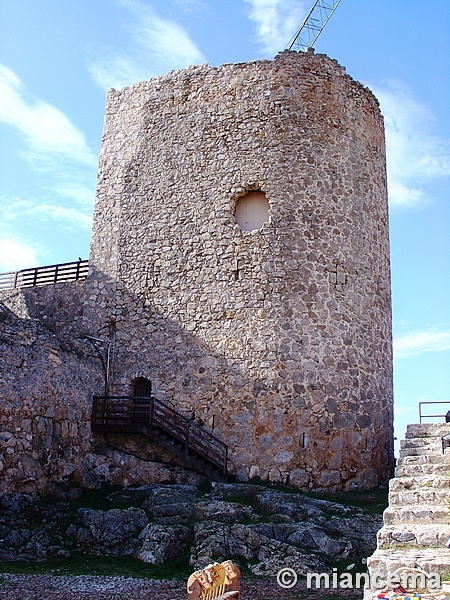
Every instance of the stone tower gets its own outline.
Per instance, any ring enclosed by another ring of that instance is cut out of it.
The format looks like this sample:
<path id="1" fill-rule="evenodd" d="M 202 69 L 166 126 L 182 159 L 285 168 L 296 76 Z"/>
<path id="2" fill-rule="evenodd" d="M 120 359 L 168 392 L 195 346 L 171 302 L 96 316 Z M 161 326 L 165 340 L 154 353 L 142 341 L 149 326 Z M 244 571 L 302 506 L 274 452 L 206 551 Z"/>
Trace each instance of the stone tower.
<path id="1" fill-rule="evenodd" d="M 115 350 L 110 369 L 110 392 L 129 395 L 139 377 L 151 380 L 154 394 L 215 433 L 229 445 L 231 468 L 240 480 L 257 477 L 307 488 L 335 489 L 373 486 L 390 478 L 392 470 L 392 376 L 390 278 L 384 130 L 378 103 L 370 91 L 345 73 L 345 69 L 324 55 L 283 52 L 272 61 L 257 61 L 214 68 L 203 64 L 108 93 L 99 172 L 87 292 L 86 324 L 94 336 L 109 336 Z"/>

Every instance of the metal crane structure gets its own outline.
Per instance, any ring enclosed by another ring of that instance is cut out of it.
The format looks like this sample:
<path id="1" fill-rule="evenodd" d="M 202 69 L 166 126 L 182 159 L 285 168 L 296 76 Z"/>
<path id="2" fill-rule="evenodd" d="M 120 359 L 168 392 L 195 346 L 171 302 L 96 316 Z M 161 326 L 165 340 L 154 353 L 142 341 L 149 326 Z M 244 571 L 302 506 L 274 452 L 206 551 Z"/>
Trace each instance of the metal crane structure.
<path id="1" fill-rule="evenodd" d="M 301 26 L 287 46 L 287 50 L 305 51 L 313 46 L 322 31 L 340 2 L 340 0 L 316 0 L 314 4 L 305 18 Z"/>

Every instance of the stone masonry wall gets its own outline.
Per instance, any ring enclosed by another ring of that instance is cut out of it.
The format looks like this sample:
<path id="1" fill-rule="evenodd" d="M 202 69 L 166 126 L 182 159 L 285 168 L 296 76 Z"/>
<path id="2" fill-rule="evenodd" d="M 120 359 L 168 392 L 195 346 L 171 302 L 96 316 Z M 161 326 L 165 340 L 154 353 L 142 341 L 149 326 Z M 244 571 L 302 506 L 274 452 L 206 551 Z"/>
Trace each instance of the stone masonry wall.
<path id="1" fill-rule="evenodd" d="M 90 449 L 90 426 L 89 419 L 92 394 L 101 383 L 101 367 L 87 344 L 76 340 L 64 341 L 35 319 L 19 316 L 2 303 L 0 307 L 0 354 L 2 369 L 0 384 L 1 410 L 0 415 L 0 493 L 15 490 L 45 492 L 51 480 L 60 480 L 73 475 L 79 458 Z M 1 294 L 15 299 L 19 305 L 20 293 L 13 295 Z"/>
<path id="2" fill-rule="evenodd" d="M 113 344 L 112 392 L 130 394 L 136 377 L 150 378 L 156 395 L 172 403 L 176 409 L 212 430 L 230 446 L 231 468 L 241 480 L 256 476 L 301 487 L 334 489 L 375 485 L 388 479 L 392 472 L 392 377 L 390 280 L 384 129 L 378 103 L 370 91 L 347 76 L 344 69 L 324 55 L 284 52 L 274 59 L 213 68 L 205 65 L 175 72 L 108 94 L 100 163 L 85 310 L 85 327 L 92 335 L 108 336 Z M 270 218 L 259 231 L 243 232 L 233 219 L 236 202 L 247 190 L 263 190 L 270 204 Z"/>
<path id="3" fill-rule="evenodd" d="M 95 350 L 89 342 L 83 339 L 81 327 L 83 284 L 74 282 L 66 284 L 0 292 L 0 494 L 14 491 L 46 493 L 55 493 L 60 486 L 81 485 L 87 487 L 98 487 L 104 484 L 126 485 L 174 480 L 181 481 L 198 479 L 196 475 L 185 471 L 169 456 L 140 436 L 128 438 L 118 435 L 106 439 L 101 435 L 92 435 L 90 423 L 92 394 L 103 393 L 104 379 L 102 366 Z"/>
<path id="4" fill-rule="evenodd" d="M 84 282 L 80 281 L 73 282 L 7 290 L 0 291 L 0 301 L 18 317 L 22 319 L 34 319 L 39 321 L 50 331 L 61 337 L 79 339 L 84 335 L 83 326 L 84 299 L 85 287 Z"/>

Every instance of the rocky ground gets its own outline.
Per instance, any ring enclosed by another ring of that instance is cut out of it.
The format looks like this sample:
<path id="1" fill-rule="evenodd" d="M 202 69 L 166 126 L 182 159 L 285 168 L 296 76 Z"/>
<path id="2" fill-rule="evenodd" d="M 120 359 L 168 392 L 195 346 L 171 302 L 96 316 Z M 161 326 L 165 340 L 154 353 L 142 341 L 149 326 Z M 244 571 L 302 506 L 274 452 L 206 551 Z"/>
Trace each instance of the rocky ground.
<path id="1" fill-rule="evenodd" d="M 25 494 L 7 494 L 0 498 L 0 560 L 16 565 L 20 561 L 41 561 L 43 573 L 47 561 L 96 557 L 129 557 L 144 567 L 153 569 L 148 578 L 95 577 L 92 570 L 87 571 L 91 575 L 26 575 L 4 574 L 0 597 L 27 599 L 128 598 L 150 598 L 157 594 L 161 600 L 185 598 L 184 575 L 213 562 L 233 558 L 243 569 L 243 597 L 247 600 L 344 597 L 359 599 L 358 592 L 346 596 L 344 591 L 308 591 L 301 582 L 291 590 L 280 589 L 275 576 L 282 567 L 291 567 L 299 574 L 329 571 L 334 565 L 343 571 L 371 554 L 376 544 L 376 533 L 382 523 L 381 516 L 356 507 L 253 484 L 216 484 L 209 487 L 177 484 L 157 484 L 93 494 L 75 488 L 61 489 L 56 497 L 46 498 Z M 173 565 L 179 570 L 183 559 L 182 574 L 178 581 L 159 581 L 158 570 L 165 568 L 165 578 Z"/>
<path id="2" fill-rule="evenodd" d="M 184 583 L 179 581 L 166 581 L 143 579 L 130 579 L 118 577 L 69 576 L 31 575 L 4 575 L 0 583 L 0 598 L 6 598 L 10 600 L 91 600 L 95 599 L 146 600 L 187 600 L 187 595 Z M 242 600 L 291 600 L 317 599 L 330 600 L 336 598 L 345 598 L 349 600 L 362 600 L 362 591 L 342 590 L 307 590 L 304 581 L 299 583 L 291 590 L 283 590 L 274 580 L 242 578 L 241 593 Z"/>

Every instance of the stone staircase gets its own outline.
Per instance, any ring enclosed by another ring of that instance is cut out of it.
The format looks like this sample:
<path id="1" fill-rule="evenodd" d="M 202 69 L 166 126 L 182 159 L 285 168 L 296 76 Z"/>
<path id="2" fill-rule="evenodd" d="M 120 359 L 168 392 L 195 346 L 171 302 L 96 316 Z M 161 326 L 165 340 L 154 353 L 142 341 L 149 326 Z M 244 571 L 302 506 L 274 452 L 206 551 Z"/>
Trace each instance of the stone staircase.
<path id="1" fill-rule="evenodd" d="M 450 424 L 417 424 L 407 426 L 406 438 L 402 441 L 395 477 L 390 483 L 388 508 L 384 511 L 384 525 L 377 535 L 377 550 L 368 560 L 368 569 L 373 583 L 376 574 L 385 580 L 399 568 L 421 569 L 427 573 L 435 573 L 440 575 L 442 583 L 442 593 L 438 597 L 450 599 L 450 581 L 445 580 L 450 577 L 450 448 L 443 450 L 442 437 L 450 433 Z M 382 590 L 371 588 L 365 590 L 364 600 L 374 600 Z M 437 597 L 421 593 L 422 598 Z"/>

